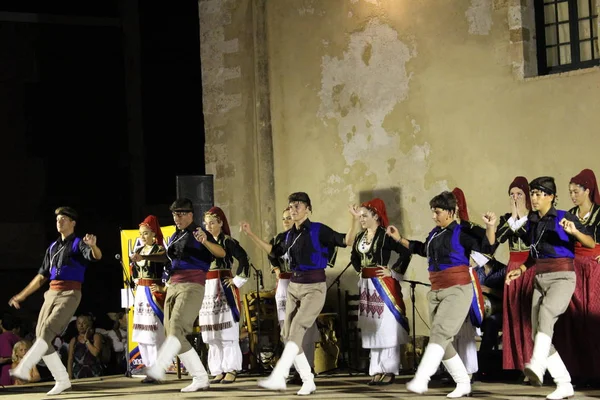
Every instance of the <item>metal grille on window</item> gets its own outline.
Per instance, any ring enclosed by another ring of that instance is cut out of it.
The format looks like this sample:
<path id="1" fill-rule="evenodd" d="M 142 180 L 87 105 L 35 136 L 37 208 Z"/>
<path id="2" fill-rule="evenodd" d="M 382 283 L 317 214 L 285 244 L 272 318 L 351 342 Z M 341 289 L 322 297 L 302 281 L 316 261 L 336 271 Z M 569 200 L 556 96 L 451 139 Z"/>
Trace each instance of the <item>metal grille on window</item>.
<path id="1" fill-rule="evenodd" d="M 590 67 L 596 65 L 600 65 L 600 52 L 598 38 L 598 0 L 536 0 L 535 6 L 538 49 L 538 66 L 540 75 Z"/>

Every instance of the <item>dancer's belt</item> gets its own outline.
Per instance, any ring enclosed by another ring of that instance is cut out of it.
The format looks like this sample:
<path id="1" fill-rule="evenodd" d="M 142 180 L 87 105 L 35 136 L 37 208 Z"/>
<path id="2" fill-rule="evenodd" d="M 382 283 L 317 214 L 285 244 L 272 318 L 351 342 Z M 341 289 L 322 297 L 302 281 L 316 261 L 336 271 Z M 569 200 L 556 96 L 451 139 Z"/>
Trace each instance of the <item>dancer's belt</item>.
<path id="1" fill-rule="evenodd" d="M 547 258 L 545 259 L 537 259 L 535 266 L 536 270 L 536 274 L 556 272 L 574 271 L 573 259 L 569 258 Z"/>
<path id="2" fill-rule="evenodd" d="M 468 266 L 457 266 L 449 268 L 440 271 L 429 271 L 429 278 L 432 286 L 430 290 L 439 290 L 448 288 L 453 286 L 471 284 L 472 280 L 470 275 Z"/>
<path id="3" fill-rule="evenodd" d="M 51 280 L 50 283 L 50 289 L 53 290 L 58 291 L 77 290 L 81 291 L 82 283 L 77 281 L 63 280 Z"/>
<path id="4" fill-rule="evenodd" d="M 161 284 L 163 280 L 159 279 L 139 278 L 137 281 L 137 285 L 140 286 L 151 286 L 154 284 Z"/>
<path id="5" fill-rule="evenodd" d="M 294 273 L 288 272 L 284 272 L 279 274 L 279 279 L 291 279 L 293 274 Z"/>
<path id="6" fill-rule="evenodd" d="M 512 250 L 509 254 L 509 262 L 513 262 L 523 264 L 527 260 L 529 255 L 529 251 L 512 252 Z"/>
<path id="7" fill-rule="evenodd" d="M 366 279 L 369 278 L 376 278 L 378 277 L 377 273 L 382 269 L 378 267 L 365 267 L 361 269 L 361 277 Z"/>
<path id="8" fill-rule="evenodd" d="M 221 269 L 217 270 L 211 270 L 207 272 L 206 279 L 215 279 L 223 277 L 232 277 L 232 275 L 231 270 L 227 269 Z"/>
<path id="9" fill-rule="evenodd" d="M 291 280 L 292 283 L 300 283 L 304 284 L 319 283 L 326 281 L 326 275 L 324 269 L 314 269 L 316 270 L 298 271 L 292 271 L 292 275 Z"/>

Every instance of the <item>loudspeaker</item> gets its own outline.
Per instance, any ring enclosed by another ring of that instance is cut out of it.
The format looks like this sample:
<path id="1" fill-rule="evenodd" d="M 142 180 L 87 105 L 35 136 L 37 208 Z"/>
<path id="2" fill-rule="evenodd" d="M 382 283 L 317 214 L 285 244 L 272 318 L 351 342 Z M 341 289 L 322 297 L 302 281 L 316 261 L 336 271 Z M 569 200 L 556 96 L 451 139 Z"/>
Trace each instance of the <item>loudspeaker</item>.
<path id="1" fill-rule="evenodd" d="M 204 213 L 214 206 L 214 175 L 186 175 L 184 176 L 176 176 L 176 190 L 177 198 L 187 198 L 192 201 L 194 209 L 194 220 L 198 225 L 202 226 Z"/>

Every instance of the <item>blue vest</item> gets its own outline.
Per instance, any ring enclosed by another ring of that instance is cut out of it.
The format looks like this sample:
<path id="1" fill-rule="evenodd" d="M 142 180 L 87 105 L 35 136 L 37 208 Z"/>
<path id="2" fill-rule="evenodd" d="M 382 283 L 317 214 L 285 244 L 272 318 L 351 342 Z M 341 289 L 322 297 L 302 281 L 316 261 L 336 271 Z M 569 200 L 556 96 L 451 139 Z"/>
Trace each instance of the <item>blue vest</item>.
<path id="1" fill-rule="evenodd" d="M 303 271 L 323 269 L 327 267 L 329 259 L 329 249 L 321 244 L 319 240 L 319 235 L 322 224 L 315 222 L 311 222 L 309 233 L 311 239 L 313 250 L 310 257 L 311 263 L 309 264 L 296 264 L 296 266 L 293 270 L 299 271 Z M 288 232 L 289 237 L 290 232 Z"/>
<path id="2" fill-rule="evenodd" d="M 170 270 L 199 270 L 208 271 L 210 267 L 210 264 L 204 261 L 190 255 L 186 255 L 188 256 L 184 259 L 176 259 L 172 260 Z M 193 239 L 193 248 L 200 249 L 201 244 L 197 241 Z M 172 235 L 169 241 L 169 246 L 172 240 Z"/>
<path id="3" fill-rule="evenodd" d="M 50 274 L 50 280 L 64 280 L 82 282 L 84 281 L 84 275 L 86 267 L 84 264 L 76 260 L 73 256 L 80 253 L 79 248 L 80 238 L 75 238 L 72 245 L 70 257 L 63 258 L 65 262 L 60 268 L 55 265 L 51 265 Z M 57 242 L 56 241 L 50 245 L 50 253 Z"/>

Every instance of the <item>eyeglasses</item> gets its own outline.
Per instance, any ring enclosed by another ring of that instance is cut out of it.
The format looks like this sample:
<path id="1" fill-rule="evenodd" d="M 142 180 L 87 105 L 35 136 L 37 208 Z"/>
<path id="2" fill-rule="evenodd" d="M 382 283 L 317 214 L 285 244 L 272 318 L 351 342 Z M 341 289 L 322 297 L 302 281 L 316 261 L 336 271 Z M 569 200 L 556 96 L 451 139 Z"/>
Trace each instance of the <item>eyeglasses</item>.
<path id="1" fill-rule="evenodd" d="M 190 211 L 176 211 L 172 212 L 173 217 L 182 217 L 190 213 Z"/>

